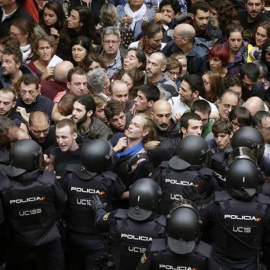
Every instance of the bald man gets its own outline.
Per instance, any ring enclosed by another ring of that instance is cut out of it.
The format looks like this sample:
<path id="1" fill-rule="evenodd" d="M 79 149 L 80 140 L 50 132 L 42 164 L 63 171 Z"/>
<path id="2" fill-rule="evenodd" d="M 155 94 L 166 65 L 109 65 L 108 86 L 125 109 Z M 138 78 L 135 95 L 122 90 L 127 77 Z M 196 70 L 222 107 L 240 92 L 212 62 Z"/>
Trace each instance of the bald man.
<path id="1" fill-rule="evenodd" d="M 258 111 L 269 111 L 268 107 L 265 104 L 262 99 L 256 96 L 255 96 L 248 99 L 247 100 L 244 104 L 243 107 L 247 108 L 250 112 L 253 117 Z"/>
<path id="2" fill-rule="evenodd" d="M 209 48 L 206 42 L 202 41 L 202 40 L 195 37 L 196 33 L 194 27 L 188 24 L 180 24 L 175 27 L 173 36 L 173 40 L 168 43 L 162 51 L 168 58 L 172 53 L 181 52 L 185 54 L 187 58 L 187 69 L 190 74 L 201 74 L 207 70 L 207 60 Z"/>
<path id="3" fill-rule="evenodd" d="M 63 91 L 66 90 L 67 86 L 67 75 L 69 70 L 75 67 L 73 65 L 70 61 L 64 61 L 62 62 L 57 64 L 54 69 L 53 76 L 53 80 L 43 81 L 41 81 L 41 94 L 53 100 L 58 93 Z"/>
<path id="4" fill-rule="evenodd" d="M 43 151 L 52 146 L 52 145 L 56 145 L 55 131 L 55 127 L 54 126 L 50 127 L 50 123 L 49 118 L 47 114 L 41 111 L 36 111 L 31 113 L 30 112 L 29 119 L 28 128 L 30 136 L 34 140 L 42 147 Z"/>

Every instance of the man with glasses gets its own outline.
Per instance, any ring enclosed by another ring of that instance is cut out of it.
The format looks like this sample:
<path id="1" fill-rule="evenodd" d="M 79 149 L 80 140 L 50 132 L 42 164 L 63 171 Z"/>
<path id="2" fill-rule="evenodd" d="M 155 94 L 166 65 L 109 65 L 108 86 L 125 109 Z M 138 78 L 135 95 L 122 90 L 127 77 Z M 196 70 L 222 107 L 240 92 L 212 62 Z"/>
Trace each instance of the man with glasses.
<path id="1" fill-rule="evenodd" d="M 39 89 L 40 89 L 39 80 L 35 75 L 27 74 L 28 75 L 23 75 L 19 80 L 17 84 L 19 89 L 18 90 L 20 94 L 16 101 L 16 111 L 20 113 L 25 122 L 29 122 L 29 113 L 37 110 L 42 111 L 48 114 L 50 119 L 53 106 L 53 102 L 49 99 L 48 98 L 41 95 Z"/>
<path id="2" fill-rule="evenodd" d="M 96 50 L 95 48 L 96 53 L 101 55 L 105 62 L 107 66 L 107 73 L 110 79 L 122 69 L 123 61 L 126 51 L 124 47 L 120 46 L 121 42 L 121 35 L 119 29 L 115 27 L 109 26 L 104 29 L 102 35 L 102 46 L 97 46 Z"/>
<path id="3" fill-rule="evenodd" d="M 232 91 L 228 90 L 219 95 L 217 102 L 219 115 L 221 119 L 229 120 L 229 115 L 232 110 L 237 107 L 239 102 L 239 98 L 237 94 Z"/>
<path id="4" fill-rule="evenodd" d="M 260 72 L 258 67 L 253 63 L 246 63 L 241 66 L 240 71 L 240 79 L 241 77 L 243 87 L 242 88 L 242 97 L 244 101 L 251 97 L 256 96 L 262 99 L 264 98 L 264 91 L 257 81 L 260 75 Z"/>
<path id="5" fill-rule="evenodd" d="M 28 128 L 30 136 L 34 140 L 41 146 L 43 151 L 44 151 L 53 145 L 56 145 L 55 130 L 55 126 L 50 126 L 50 121 L 48 115 L 44 112 L 40 111 L 37 111 L 30 113 L 29 118 Z"/>

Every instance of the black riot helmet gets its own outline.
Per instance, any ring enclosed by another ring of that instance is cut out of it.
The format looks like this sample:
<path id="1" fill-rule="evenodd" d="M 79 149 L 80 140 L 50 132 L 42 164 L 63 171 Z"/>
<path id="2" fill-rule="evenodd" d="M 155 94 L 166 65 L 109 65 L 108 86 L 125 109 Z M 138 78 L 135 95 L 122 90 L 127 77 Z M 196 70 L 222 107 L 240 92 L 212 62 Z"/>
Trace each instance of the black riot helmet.
<path id="1" fill-rule="evenodd" d="M 191 135 L 185 137 L 180 141 L 177 152 L 177 156 L 174 156 L 169 162 L 169 164 L 172 169 L 181 170 L 188 168 L 191 165 L 202 165 L 206 163 L 207 161 L 209 151 L 209 147 L 205 140 L 199 136 Z"/>
<path id="2" fill-rule="evenodd" d="M 86 180 L 90 179 L 96 175 L 98 173 L 100 173 L 108 170 L 108 166 L 112 164 L 114 160 L 114 153 L 112 147 L 110 143 L 104 140 L 100 140 L 96 139 L 97 140 L 92 140 L 85 144 L 82 149 L 81 152 L 81 160 L 80 165 L 76 172 L 79 177 Z"/>
<path id="3" fill-rule="evenodd" d="M 15 142 L 10 151 L 9 157 L 10 159 L 10 164 L 7 169 L 7 172 L 8 176 L 13 177 L 19 176 L 25 172 L 31 172 L 37 169 L 41 169 L 44 163 L 43 162 L 43 158 L 42 149 L 40 145 L 38 144 L 33 140 L 28 139 L 24 139 L 16 142 Z"/>
<path id="4" fill-rule="evenodd" d="M 250 157 L 246 156 L 238 156 L 230 163 L 226 169 L 226 181 L 229 189 L 230 188 L 244 190 L 251 196 L 255 194 L 256 192 L 256 188 L 258 184 L 259 180 L 260 169 L 259 168 L 256 164 Z"/>
<path id="5" fill-rule="evenodd" d="M 191 205 L 187 204 L 181 204 L 180 206 L 176 206 L 175 208 L 171 210 L 169 215 L 167 216 L 166 229 L 167 242 L 169 249 L 173 252 L 177 254 L 187 254 L 193 251 L 196 244 L 197 239 L 199 238 L 200 230 L 202 222 L 200 217 L 198 213 Z"/>
<path id="6" fill-rule="evenodd" d="M 132 219 L 138 221 L 143 221 L 149 218 L 153 213 L 157 212 L 162 193 L 160 186 L 153 180 L 149 178 L 141 178 L 131 185 L 129 189 L 129 203 L 128 216 Z"/>

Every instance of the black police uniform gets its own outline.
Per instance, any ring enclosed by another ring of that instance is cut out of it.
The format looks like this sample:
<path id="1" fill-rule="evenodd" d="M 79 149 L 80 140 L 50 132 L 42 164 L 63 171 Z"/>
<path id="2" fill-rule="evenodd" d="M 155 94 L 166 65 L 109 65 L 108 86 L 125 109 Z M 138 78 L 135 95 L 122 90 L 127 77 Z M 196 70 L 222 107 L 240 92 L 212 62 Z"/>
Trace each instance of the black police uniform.
<path id="1" fill-rule="evenodd" d="M 57 210 L 64 210 L 64 205 L 66 201 L 66 195 L 62 188 L 55 180 L 55 174 L 37 169 L 31 172 L 26 172 L 16 177 L 12 178 L 2 174 L 0 184 L 0 193 L 5 213 L 5 219 L 9 226 L 10 233 L 9 238 L 9 248 L 7 260 L 7 269 L 25 269 L 23 263 L 29 259 L 34 253 L 38 253 L 43 259 L 47 269 L 52 269 L 57 270 L 64 269 L 64 258 L 63 251 L 61 246 L 60 237 L 56 223 Z"/>
<path id="2" fill-rule="evenodd" d="M 139 222 L 129 218 L 126 209 L 119 209 L 116 211 L 110 213 L 106 213 L 103 209 L 99 209 L 96 214 L 96 224 L 98 228 L 110 232 L 110 241 L 109 250 L 113 258 L 113 262 L 116 268 L 114 269 L 125 270 L 135 270 L 139 262 L 142 255 L 153 239 L 159 238 L 164 236 L 166 220 L 164 216 L 158 217 L 154 214 L 146 220 Z"/>
<path id="3" fill-rule="evenodd" d="M 185 189 L 189 189 L 191 188 L 202 198 L 206 198 L 210 196 L 218 187 L 216 179 L 213 174 L 213 171 L 207 168 L 200 166 L 189 166 L 188 169 L 182 170 L 177 170 L 176 167 L 171 168 L 170 161 L 168 162 L 165 161 L 154 171 L 151 177 L 154 180 L 158 183 L 162 190 L 161 209 L 161 214 L 166 215 L 168 214 L 171 206 L 175 201 L 179 200 L 184 197 Z"/>
<path id="4" fill-rule="evenodd" d="M 99 257 L 103 258 L 104 240 L 100 230 L 95 225 L 95 214 L 90 206 L 91 204 L 92 196 L 98 194 L 102 202 L 107 204 L 106 211 L 112 211 L 111 203 L 112 197 L 120 197 L 123 193 L 125 189 L 124 185 L 114 173 L 107 171 L 99 174 L 93 173 L 94 177 L 88 176 L 88 179 L 79 178 L 75 170 L 80 167 L 78 165 L 68 165 L 66 174 L 62 177 L 64 190 L 67 192 L 68 200 L 66 211 L 66 218 L 68 233 L 69 254 L 71 261 L 72 269 L 81 269 L 85 263 L 85 258 L 88 259 L 86 263 L 90 269 L 97 268 L 95 258 Z"/>
<path id="5" fill-rule="evenodd" d="M 262 194 L 258 194 L 253 197 L 243 193 L 239 190 L 232 190 L 230 193 L 226 191 L 218 192 L 214 193 L 214 198 L 208 205 L 204 205 L 200 211 L 204 226 L 208 227 L 212 226 L 214 251 L 218 261 L 223 267 L 223 269 L 243 269 L 247 270 L 256 269 L 257 265 L 256 259 L 259 252 L 263 246 L 269 249 L 270 237 L 269 239 L 270 198 Z"/>
<path id="6" fill-rule="evenodd" d="M 168 247 L 165 239 L 154 239 L 150 247 L 145 254 L 142 255 L 141 261 L 136 270 L 145 270 L 150 269 L 154 270 L 163 269 L 172 269 L 170 270 L 179 269 L 183 269 L 187 270 L 191 269 L 202 270 L 216 270 L 220 269 L 220 268 L 211 255 L 212 250 L 211 246 L 201 241 L 197 243 L 194 249 L 191 253 L 185 254 L 177 254 L 172 252 Z"/>

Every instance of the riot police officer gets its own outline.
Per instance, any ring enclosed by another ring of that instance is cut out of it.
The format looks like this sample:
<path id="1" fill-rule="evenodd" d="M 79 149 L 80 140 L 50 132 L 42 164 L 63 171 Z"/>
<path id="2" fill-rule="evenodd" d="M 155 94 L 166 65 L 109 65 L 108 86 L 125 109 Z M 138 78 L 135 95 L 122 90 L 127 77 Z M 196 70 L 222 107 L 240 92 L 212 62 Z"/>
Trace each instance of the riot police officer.
<path id="1" fill-rule="evenodd" d="M 260 269 L 258 257 L 261 250 L 265 249 L 266 255 L 267 253 L 269 258 L 269 245 L 270 241 L 269 232 L 269 223 L 270 213 L 269 208 L 270 202 L 270 198 L 262 194 L 257 194 L 256 189 L 258 185 L 258 178 L 260 170 L 252 159 L 244 155 L 238 157 L 230 163 L 226 171 L 226 179 L 228 187 L 228 191 L 215 192 L 214 199 L 200 210 L 201 215 L 205 228 L 212 228 L 214 253 L 217 260 L 222 266 L 222 270 L 242 269 L 249 270 Z"/>
<path id="2" fill-rule="evenodd" d="M 93 207 L 96 212 L 96 224 L 98 228 L 110 232 L 110 240 L 111 244 L 109 246 L 115 267 L 114 269 L 125 270 L 135 270 L 140 260 L 141 256 L 152 241 L 152 239 L 163 237 L 165 230 L 165 217 L 163 216 L 158 217 L 157 213 L 161 196 L 161 188 L 151 178 L 141 178 L 129 187 L 129 209 L 119 209 L 110 213 L 105 212 L 98 196 L 94 200 Z"/>
<path id="3" fill-rule="evenodd" d="M 186 199 L 183 204 L 176 202 L 174 208 L 173 206 L 167 218 L 166 225 L 166 238 L 160 239 L 154 239 L 151 245 L 143 255 L 140 263 L 137 268 L 139 270 L 145 270 L 150 269 L 154 270 L 163 269 L 181 269 L 216 270 L 220 269 L 218 265 L 211 256 L 212 250 L 211 246 L 199 240 L 200 230 L 202 222 L 198 213 Z"/>
<path id="4" fill-rule="evenodd" d="M 174 202 L 184 197 L 187 190 L 197 193 L 202 198 L 208 198 L 218 186 L 216 179 L 213 174 L 213 171 L 203 166 L 207 163 L 209 147 L 204 139 L 198 136 L 191 135 L 182 139 L 179 144 L 177 154 L 168 161 L 164 161 L 153 173 L 151 177 L 153 179 L 159 184 L 162 189 L 161 212 L 163 215 L 167 215 L 172 204 Z M 189 195 L 189 199 L 193 198 Z"/>
<path id="5" fill-rule="evenodd" d="M 108 166 L 113 163 L 113 150 L 110 144 L 104 140 L 92 140 L 83 146 L 81 153 L 81 160 L 79 165 L 69 165 L 65 174 L 62 179 L 64 189 L 67 193 L 68 201 L 66 209 L 67 239 L 71 269 L 93 269 L 98 268 L 99 262 L 103 256 L 104 248 L 104 238 L 101 234 L 101 232 L 95 225 L 95 214 L 91 207 L 91 202 L 94 195 L 98 194 L 102 202 L 107 204 L 106 211 L 112 211 L 111 204 L 112 197 L 120 198 L 125 189 L 124 185 L 117 176 L 117 175 L 107 170 Z"/>
<path id="6" fill-rule="evenodd" d="M 9 227 L 9 242 L 6 248 L 8 252 L 6 261 L 7 269 L 28 269 L 29 260 L 36 254 L 41 257 L 45 265 L 46 269 L 58 270 L 59 269 L 64 269 L 64 258 L 63 251 L 61 246 L 60 237 L 56 223 L 56 210 L 63 210 L 66 200 L 66 195 L 59 184 L 56 182 L 54 173 L 42 170 L 43 159 L 42 148 L 33 140 L 24 139 L 16 142 L 11 149 L 10 154 L 10 164 L 6 171 L 7 175 L 2 174 L 0 184 L 0 193 L 5 213 L 5 219 Z M 32 269 L 38 269 L 34 265 Z"/>

